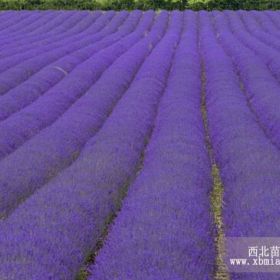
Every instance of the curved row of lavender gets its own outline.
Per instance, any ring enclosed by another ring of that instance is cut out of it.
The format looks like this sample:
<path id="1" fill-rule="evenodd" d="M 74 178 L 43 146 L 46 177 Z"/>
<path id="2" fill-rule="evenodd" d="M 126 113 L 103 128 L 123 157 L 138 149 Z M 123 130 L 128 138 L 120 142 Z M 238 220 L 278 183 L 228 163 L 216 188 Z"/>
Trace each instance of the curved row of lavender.
<path id="1" fill-rule="evenodd" d="M 277 206 L 280 202 L 280 191 L 279 187 L 280 177 L 280 152 L 265 133 L 254 113 L 250 108 L 250 100 L 248 101 L 244 92 L 247 84 L 253 82 L 249 80 L 244 80 L 244 88 L 240 81 L 242 74 L 235 67 L 232 59 L 227 53 L 231 43 L 225 44 L 231 37 L 227 30 L 226 26 L 217 21 L 216 30 L 213 20 L 213 15 L 218 16 L 214 13 L 210 15 L 202 12 L 200 13 L 203 60 L 205 64 L 206 84 L 207 93 L 206 97 L 209 122 L 209 129 L 216 160 L 221 172 L 221 176 L 224 186 L 224 205 L 223 214 L 225 235 L 232 237 L 263 237 L 278 236 L 280 229 L 279 218 L 280 212 Z M 278 275 L 273 273 L 265 274 L 248 274 L 232 274 L 230 279 L 279 279 Z M 257 67 L 251 72 L 256 73 L 264 69 Z M 249 62 L 240 70 L 245 71 L 246 66 L 251 67 Z M 239 47 L 240 57 L 243 50 Z M 257 78 L 262 79 L 261 75 Z"/>
<path id="2" fill-rule="evenodd" d="M 89 12 L 77 13 L 70 11 L 68 12 L 61 12 L 55 13 L 49 12 L 49 15 L 47 19 L 43 16 L 39 15 L 36 20 L 31 20 L 32 24 L 26 25 L 18 30 L 18 34 L 14 33 L 7 29 L 8 33 L 7 38 L 2 38 L 3 43 L 1 51 L 3 50 L 8 46 L 19 47 L 19 45 L 14 45 L 13 43 L 12 37 L 22 44 L 26 45 L 29 43 L 31 44 L 40 42 L 43 38 L 43 42 L 52 42 L 53 39 L 59 39 L 59 35 L 64 36 L 79 30 L 85 26 L 84 21 L 89 17 L 94 19 L 100 17 L 101 12 L 97 12 L 93 13 Z M 110 11 L 109 14 L 115 12 Z M 26 36 L 28 36 L 28 40 L 26 40 Z M 11 37 L 11 32 L 13 36 Z"/>
<path id="3" fill-rule="evenodd" d="M 278 52 L 273 48 L 272 43 L 276 39 L 265 33 L 266 37 L 263 34 L 257 27 L 257 25 L 253 18 L 249 17 L 244 17 L 244 21 L 250 30 L 250 34 L 247 32 L 237 14 L 231 13 L 226 13 L 231 19 L 232 31 L 226 20 L 226 16 L 220 13 L 213 13 L 217 23 L 217 27 L 218 31 L 221 36 L 221 42 L 228 53 L 233 59 L 236 65 L 250 105 L 256 116 L 261 126 L 270 140 L 280 149 L 280 112 L 278 104 L 280 103 L 279 87 L 280 85 L 279 73 L 280 67 L 280 40 L 278 39 Z M 255 38 L 254 33 L 261 34 L 262 36 Z M 265 90 L 268 94 L 263 94 Z M 267 38 L 271 40 L 265 40 Z M 241 29 L 244 31 L 239 31 Z"/>
<path id="4" fill-rule="evenodd" d="M 47 11 L 0 12 L 0 280 L 74 279 L 90 254 L 97 254 L 95 261 L 89 268 L 89 279 L 106 280 L 154 280 L 213 279 L 215 271 L 215 228 L 209 197 L 212 189 L 211 164 L 207 150 L 208 132 L 213 151 L 214 161 L 219 168 L 224 189 L 223 223 L 226 236 L 277 236 L 279 232 L 278 216 L 280 171 L 280 59 L 280 12 L 178 12 L 136 11 L 131 12 Z M 276 274 L 250 274 L 250 279 L 278 279 Z M 99 243 L 112 217 L 116 217 L 101 249 Z M 249 279 L 247 274 L 231 274 L 231 279 Z M 205 94 L 207 118 L 202 113 L 202 103 Z"/>
<path id="5" fill-rule="evenodd" d="M 123 15 L 118 15 L 108 24 L 106 28 L 97 34 L 102 36 L 91 36 L 95 39 L 100 39 L 91 46 L 87 47 L 82 47 L 77 51 L 70 54 L 66 52 L 66 56 L 62 57 L 57 61 L 51 64 L 32 76 L 27 81 L 20 84 L 16 87 L 9 91 L 5 95 L 0 97 L 0 108 L 3 107 L 0 119 L 2 120 L 19 109 L 21 109 L 35 100 L 43 93 L 47 92 L 50 88 L 52 92 L 57 89 L 53 87 L 60 81 L 66 76 L 66 79 L 71 79 L 74 74 L 78 72 L 76 68 L 74 73 L 69 73 L 78 65 L 81 69 L 81 65 L 90 64 L 97 54 L 101 51 L 103 52 L 106 47 L 111 47 L 113 43 L 114 43 L 131 32 L 137 23 L 139 15 L 138 13 L 135 15 L 131 14 L 129 18 L 120 26 L 119 25 L 123 20 Z M 22 94 L 24 91 L 26 98 L 23 98 Z M 30 92 L 30 88 L 33 88 L 32 92 Z M 118 28 L 117 32 L 114 31 Z M 33 87 L 35 83 L 36 87 Z M 17 69 L 18 66 L 14 68 Z"/>
<path id="6" fill-rule="evenodd" d="M 60 33 L 55 36 L 46 31 L 49 30 L 49 25 L 45 24 L 43 26 L 45 30 L 41 30 L 45 36 L 41 35 L 35 34 L 33 36 L 31 34 L 27 34 L 22 40 L 16 39 L 18 43 L 16 46 L 11 43 L 10 45 L 6 45 L 0 52 L 1 57 L 5 58 L 5 55 L 13 56 L 17 56 L 28 57 L 28 52 L 30 57 L 34 56 L 34 50 L 33 52 L 29 49 L 36 47 L 42 47 L 38 50 L 46 50 L 51 49 L 50 46 L 57 47 L 61 47 L 64 43 L 71 42 L 71 41 L 76 42 L 72 39 L 83 40 L 83 36 L 88 35 L 95 35 L 97 29 L 106 26 L 105 21 L 119 14 L 111 11 L 102 16 L 96 13 L 94 18 L 92 16 L 92 21 L 89 26 L 85 26 L 81 24 L 75 24 L 72 26 L 76 28 L 69 28 L 67 32 Z M 37 41 L 32 42 L 32 37 Z M 125 15 L 122 11 L 120 14 Z M 20 54 L 17 52 L 20 51 Z M 80 32 L 77 34 L 75 33 Z"/>
<path id="7" fill-rule="evenodd" d="M 81 46 L 78 50 L 66 53 L 57 60 L 53 62 L 34 74 L 28 79 L 12 89 L 11 89 L 4 95 L 0 97 L 0 121 L 4 120 L 12 114 L 33 102 L 43 93 L 54 86 L 73 70 L 77 66 L 89 58 L 95 53 L 102 50 L 102 49 L 116 41 L 121 34 L 126 32 L 125 21 L 123 24 L 123 17 L 119 15 L 112 18 L 113 14 L 108 13 L 102 17 L 100 17 L 92 27 L 91 30 L 97 30 L 96 34 L 92 35 L 93 43 L 89 46 Z M 116 30 L 121 28 L 120 33 Z"/>
<path id="8" fill-rule="evenodd" d="M 63 54 L 64 55 L 69 52 L 77 50 L 83 46 L 91 44 L 96 42 L 96 38 L 93 38 L 92 34 L 89 34 L 82 36 L 82 39 L 74 36 L 70 38 L 70 40 L 64 39 L 66 40 L 61 39 L 61 45 L 53 44 L 49 44 L 45 46 L 38 47 L 23 53 L 16 51 L 17 55 L 8 55 L 1 60 L 0 71 L 1 75 L 0 78 L 0 82 L 3 84 L 0 89 L 0 95 L 4 94 L 9 90 L 13 88 L 30 77 L 30 76 L 49 64 L 60 58 Z M 131 14 L 135 17 L 141 17 L 141 11 L 136 11 Z M 118 16 L 124 19 L 127 16 L 128 12 L 121 12 Z"/>

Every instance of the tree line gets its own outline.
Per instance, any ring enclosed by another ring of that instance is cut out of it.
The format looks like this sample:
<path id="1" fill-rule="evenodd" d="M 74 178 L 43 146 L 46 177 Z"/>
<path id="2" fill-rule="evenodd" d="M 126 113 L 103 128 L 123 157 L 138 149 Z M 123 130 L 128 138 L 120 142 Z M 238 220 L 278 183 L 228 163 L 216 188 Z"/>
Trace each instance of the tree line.
<path id="1" fill-rule="evenodd" d="M 100 9 L 103 10 L 129 10 L 138 9 L 142 10 L 155 9 L 155 10 L 160 9 L 172 10 L 176 9 L 181 10 L 187 9 L 198 10 L 225 10 L 223 9 L 236 10 L 240 9 L 249 10 L 264 10 L 269 9 L 273 10 L 280 9 L 280 0 L 189 0 L 191 1 L 185 0 L 0 0 L 0 9 L 2 10 L 17 9 L 15 10 L 28 9 L 71 9 L 94 10 Z"/>

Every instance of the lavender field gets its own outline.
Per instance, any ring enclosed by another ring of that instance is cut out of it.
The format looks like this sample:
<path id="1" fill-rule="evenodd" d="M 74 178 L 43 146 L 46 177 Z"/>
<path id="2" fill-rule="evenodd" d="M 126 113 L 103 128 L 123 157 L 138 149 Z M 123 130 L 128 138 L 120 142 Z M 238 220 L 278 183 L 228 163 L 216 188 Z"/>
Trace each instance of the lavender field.
<path id="1" fill-rule="evenodd" d="M 136 10 L 131 12 L 45 11 L 7 11 L 0 14 L 0 280 L 199 280 L 218 279 L 279 280 L 278 273 L 231 273 L 223 270 L 222 251 L 224 237 L 278 237 L 280 233 L 280 12 L 263 11 L 161 12 Z"/>

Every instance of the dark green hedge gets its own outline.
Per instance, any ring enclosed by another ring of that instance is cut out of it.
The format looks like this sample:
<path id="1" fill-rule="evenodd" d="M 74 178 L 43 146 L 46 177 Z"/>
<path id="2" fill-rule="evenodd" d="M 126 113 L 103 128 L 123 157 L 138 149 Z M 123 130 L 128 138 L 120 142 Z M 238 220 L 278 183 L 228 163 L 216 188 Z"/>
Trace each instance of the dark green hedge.
<path id="1" fill-rule="evenodd" d="M 198 0 L 194 3 L 188 3 L 188 0 L 0 0 L 0 9 L 5 10 L 14 9 L 18 10 L 25 9 L 79 9 L 94 10 L 98 9 L 107 10 L 120 10 L 127 9 L 125 10 L 139 9 L 143 10 L 152 9 L 164 9 L 171 10 L 176 9 L 211 10 L 215 9 L 220 10 L 228 9 L 233 10 L 243 9 L 250 10 L 250 9 L 259 10 L 271 9 L 273 10 L 280 9 L 280 0 L 210 0 L 206 2 Z"/>

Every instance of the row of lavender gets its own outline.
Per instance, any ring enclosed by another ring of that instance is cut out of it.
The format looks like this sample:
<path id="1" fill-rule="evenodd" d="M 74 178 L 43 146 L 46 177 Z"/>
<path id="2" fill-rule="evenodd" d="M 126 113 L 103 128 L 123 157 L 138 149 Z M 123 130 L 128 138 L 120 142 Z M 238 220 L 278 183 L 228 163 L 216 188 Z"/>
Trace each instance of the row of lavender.
<path id="1" fill-rule="evenodd" d="M 85 259 L 94 249 L 110 217 L 121 209 L 94 264 L 90 269 L 93 279 L 212 279 L 215 265 L 214 235 L 215 231 L 210 205 L 211 180 L 211 165 L 205 143 L 206 133 L 203 124 L 201 109 L 202 94 L 205 90 L 208 128 L 216 162 L 220 169 L 225 191 L 224 223 L 226 236 L 277 236 L 279 226 L 277 222 L 279 197 L 277 184 L 280 178 L 280 141 L 278 88 L 280 63 L 278 59 L 280 21 L 276 13 L 212 12 L 144 12 L 126 12 L 8 12 L 0 14 L 1 61 L 0 66 L 0 200 L 1 231 L 0 240 L 0 279 L 74 279 Z M 273 279 L 271 275 L 256 275 L 249 279 Z M 246 275 L 232 275 L 232 279 L 248 279 Z M 128 187 L 128 194 L 121 204 L 122 197 Z"/>
<path id="2" fill-rule="evenodd" d="M 92 269 L 92 279 L 208 279 L 212 273 L 215 260 L 213 237 L 213 229 L 209 199 L 209 194 L 211 190 L 211 176 L 210 165 L 204 141 L 203 123 L 200 111 L 200 94 L 201 90 L 200 71 L 200 62 L 198 52 L 198 41 L 196 15 L 186 11 L 181 34 L 173 60 L 172 66 L 158 110 L 151 139 L 145 150 L 143 168 L 130 188 L 122 208 L 96 261 L 96 265 Z M 163 51 L 160 56 L 167 57 Z"/>

